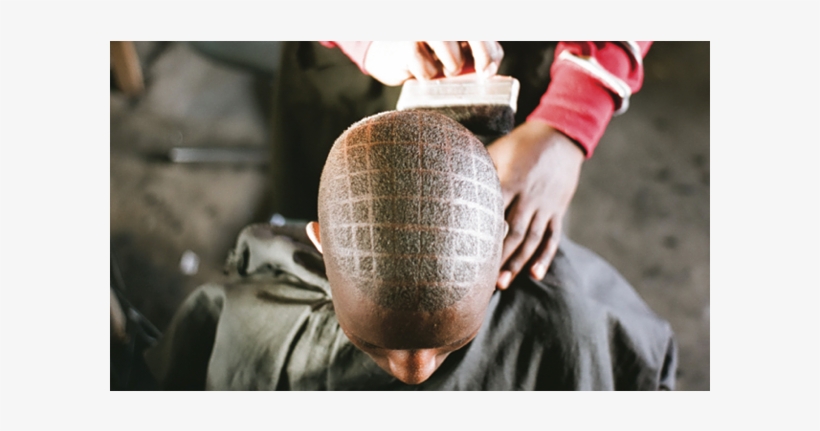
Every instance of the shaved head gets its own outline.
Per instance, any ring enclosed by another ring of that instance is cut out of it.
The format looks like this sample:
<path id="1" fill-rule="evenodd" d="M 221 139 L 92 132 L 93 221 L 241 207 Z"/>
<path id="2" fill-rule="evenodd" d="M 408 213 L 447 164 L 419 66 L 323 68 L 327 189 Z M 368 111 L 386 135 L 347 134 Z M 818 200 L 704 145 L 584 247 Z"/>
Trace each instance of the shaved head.
<path id="1" fill-rule="evenodd" d="M 503 202 L 498 177 L 488 153 L 480 141 L 460 124 L 438 113 L 426 111 L 393 111 L 369 117 L 353 125 L 338 138 L 330 152 L 321 177 L 318 205 L 322 244 L 332 288 L 341 284 L 352 286 L 362 295 L 383 309 L 413 312 L 432 312 L 454 306 L 476 290 L 492 289 L 499 270 L 504 229 Z"/>
<path id="2" fill-rule="evenodd" d="M 377 365 L 404 383 L 419 384 L 427 380 L 451 353 L 466 346 L 479 333 L 498 276 L 505 227 L 502 196 L 496 171 L 487 151 L 475 136 L 460 124 L 439 113 L 419 110 L 386 112 L 355 123 L 338 138 L 330 152 L 321 177 L 318 206 L 319 223 L 309 223 L 308 234 L 323 253 L 336 316 L 340 327 L 351 342 L 375 361 Z"/>

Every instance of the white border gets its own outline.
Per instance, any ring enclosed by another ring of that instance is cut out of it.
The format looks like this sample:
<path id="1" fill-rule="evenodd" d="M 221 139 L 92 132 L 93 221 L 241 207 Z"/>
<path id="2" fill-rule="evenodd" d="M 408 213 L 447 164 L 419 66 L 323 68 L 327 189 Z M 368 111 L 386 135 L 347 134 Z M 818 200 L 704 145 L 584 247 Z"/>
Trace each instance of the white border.
<path id="1" fill-rule="evenodd" d="M 0 426 L 11 429 L 244 429 L 255 428 L 318 429 L 794 429 L 820 426 L 820 358 L 818 254 L 819 96 L 818 2 L 446 2 L 442 1 L 386 2 L 63 2 L 4 2 L 0 4 L 0 282 Z M 711 392 L 646 394 L 539 393 L 344 394 L 109 393 L 108 306 L 104 289 L 107 274 L 109 225 L 109 40 L 422 39 L 711 40 L 711 233 L 711 341 Z"/>

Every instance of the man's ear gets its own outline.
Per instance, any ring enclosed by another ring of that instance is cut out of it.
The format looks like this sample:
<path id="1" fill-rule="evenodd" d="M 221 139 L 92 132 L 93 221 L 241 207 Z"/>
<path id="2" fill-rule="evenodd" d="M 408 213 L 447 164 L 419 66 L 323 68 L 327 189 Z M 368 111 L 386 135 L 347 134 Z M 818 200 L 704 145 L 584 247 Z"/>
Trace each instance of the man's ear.
<path id="1" fill-rule="evenodd" d="M 323 253 L 320 236 L 320 227 L 318 222 L 313 221 L 308 223 L 306 227 L 306 231 L 307 235 L 317 250 L 321 253 Z"/>

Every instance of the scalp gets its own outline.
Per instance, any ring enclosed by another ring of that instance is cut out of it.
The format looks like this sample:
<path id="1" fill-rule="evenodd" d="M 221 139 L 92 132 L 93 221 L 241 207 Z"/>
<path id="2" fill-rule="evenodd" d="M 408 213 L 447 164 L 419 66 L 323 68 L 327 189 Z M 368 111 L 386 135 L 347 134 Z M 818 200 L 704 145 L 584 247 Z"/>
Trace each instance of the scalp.
<path id="1" fill-rule="evenodd" d="M 498 270 L 503 234 L 503 203 L 497 174 L 487 151 L 478 139 L 458 123 L 440 114 L 422 111 L 393 111 L 367 118 L 353 125 L 338 138 L 330 152 L 321 179 L 319 195 L 319 219 L 326 262 L 381 306 L 392 309 L 432 311 L 453 305 Z"/>

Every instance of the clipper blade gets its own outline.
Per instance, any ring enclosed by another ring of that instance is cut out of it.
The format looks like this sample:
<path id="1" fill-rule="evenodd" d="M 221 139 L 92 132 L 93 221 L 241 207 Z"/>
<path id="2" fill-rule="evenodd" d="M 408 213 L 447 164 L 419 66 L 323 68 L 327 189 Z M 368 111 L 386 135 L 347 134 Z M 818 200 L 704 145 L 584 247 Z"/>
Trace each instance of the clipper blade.
<path id="1" fill-rule="evenodd" d="M 473 73 L 459 76 L 428 81 L 408 80 L 403 86 L 397 105 L 397 110 L 421 109 L 435 111 L 447 116 L 462 124 L 486 144 L 510 132 L 514 126 L 514 117 L 520 85 L 517 79 L 507 76 L 495 76 L 488 78 L 482 78 Z"/>

